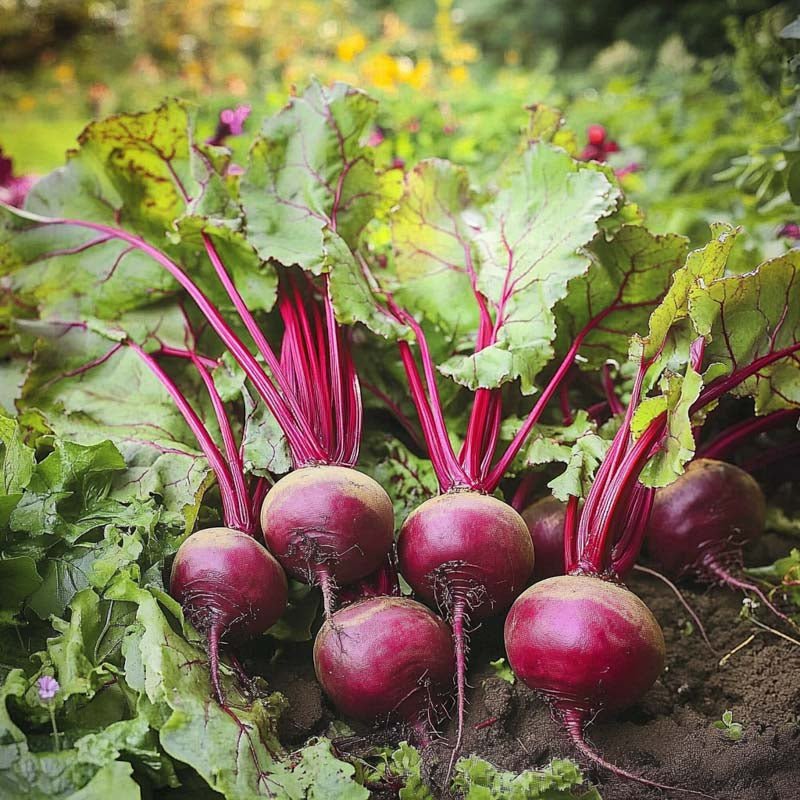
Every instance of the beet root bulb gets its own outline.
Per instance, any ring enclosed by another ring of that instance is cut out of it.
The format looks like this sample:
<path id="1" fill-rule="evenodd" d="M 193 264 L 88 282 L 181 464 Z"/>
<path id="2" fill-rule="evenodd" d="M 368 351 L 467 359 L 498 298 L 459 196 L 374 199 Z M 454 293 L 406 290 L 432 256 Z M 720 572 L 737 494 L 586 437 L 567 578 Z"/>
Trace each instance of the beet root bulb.
<path id="1" fill-rule="evenodd" d="M 732 464 L 712 459 L 695 459 L 677 480 L 656 492 L 645 542 L 646 552 L 663 571 L 673 577 L 692 575 L 708 581 L 717 581 L 731 587 L 756 594 L 764 605 L 782 619 L 788 621 L 787 616 L 775 607 L 758 586 L 733 574 L 742 564 L 742 547 L 760 536 L 765 529 L 766 503 L 762 490 L 750 474 Z"/>
<path id="2" fill-rule="evenodd" d="M 448 771 L 448 779 L 460 749 L 463 736 L 467 656 L 467 633 L 470 620 L 482 620 L 508 607 L 529 581 L 534 565 L 534 552 L 530 535 L 523 519 L 512 507 L 494 497 L 470 491 L 455 491 L 433 498 L 423 503 L 406 518 L 398 540 L 398 559 L 401 573 L 417 594 L 446 613 L 451 621 L 456 662 L 457 708 L 457 737 Z"/>
<path id="3" fill-rule="evenodd" d="M 331 614 L 333 589 L 364 578 L 382 566 L 393 544 L 394 520 L 391 500 L 381 486 L 369 476 L 347 467 L 325 465 L 300 468 L 290 473 L 275 484 L 265 498 L 261 512 L 261 525 L 266 545 L 291 577 L 322 586 L 327 615 Z"/>
<path id="4" fill-rule="evenodd" d="M 398 556 L 401 573 L 420 597 L 452 613 L 456 598 L 463 598 L 471 620 L 481 620 L 507 608 L 527 584 L 534 567 L 534 553 L 530 535 L 522 517 L 507 504 L 493 497 L 475 492 L 452 492 L 427 500 L 410 514 L 402 527 L 398 541 Z"/>
<path id="5" fill-rule="evenodd" d="M 339 711 L 346 716 L 365 722 L 397 718 L 410 724 L 423 745 L 427 739 L 431 711 L 453 689 L 454 661 L 450 628 L 425 605 L 406 598 L 383 597 L 364 600 L 340 610 L 325 622 L 316 637 L 313 656 L 316 675 L 324 691 Z"/>
<path id="6" fill-rule="evenodd" d="M 652 686 L 664 667 L 665 647 L 662 631 L 649 609 L 640 599 L 623 587 L 598 578 L 579 576 L 561 576 L 545 580 L 527 589 L 517 600 L 508 614 L 505 625 L 505 643 L 510 665 L 517 676 L 531 688 L 543 695 L 559 710 L 577 709 L 587 715 L 602 711 L 618 711 L 634 703 Z"/>
<path id="7" fill-rule="evenodd" d="M 654 683 L 664 668 L 665 646 L 662 630 L 647 606 L 636 596 L 623 587 L 596 577 L 566 575 L 544 580 L 527 589 L 512 606 L 505 623 L 505 642 L 509 663 L 516 676 L 548 701 L 559 715 L 567 732 L 578 750 L 591 760 L 619 776 L 662 789 L 676 789 L 626 771 L 605 760 L 585 741 L 585 724 L 598 713 L 619 711 L 637 702 Z M 693 794 L 707 796 L 700 792 L 680 789 Z"/>
<path id="8" fill-rule="evenodd" d="M 521 514 L 529 530 L 535 551 L 534 581 L 565 574 L 564 547 L 564 526 L 566 514 L 566 504 L 551 496 L 547 496 L 536 501 L 523 510 Z"/>
<path id="9" fill-rule="evenodd" d="M 262 545 L 249 535 L 230 528 L 219 527 L 198 531 L 185 540 L 175 556 L 170 576 L 170 594 L 181 604 L 188 619 L 208 640 L 212 682 L 219 702 L 223 702 L 219 678 L 219 646 L 222 641 L 235 644 L 262 634 L 276 623 L 286 608 L 288 591 L 286 575 L 278 562 Z"/>

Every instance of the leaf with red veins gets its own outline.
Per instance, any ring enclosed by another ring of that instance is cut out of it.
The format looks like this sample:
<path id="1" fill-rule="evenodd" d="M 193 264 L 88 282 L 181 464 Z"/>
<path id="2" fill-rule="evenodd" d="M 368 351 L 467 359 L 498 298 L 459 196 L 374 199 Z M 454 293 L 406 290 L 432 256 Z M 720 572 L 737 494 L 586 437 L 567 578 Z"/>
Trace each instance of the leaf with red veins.
<path id="1" fill-rule="evenodd" d="M 413 312 L 421 312 L 427 320 L 452 337 L 474 334 L 478 327 L 481 308 L 476 300 L 478 262 L 475 241 L 476 234 L 485 224 L 470 191 L 468 174 L 465 170 L 444 160 L 432 159 L 420 163 L 407 175 L 402 200 L 391 219 L 395 257 L 389 273 L 393 294 L 399 304 Z"/>
<path id="2" fill-rule="evenodd" d="M 154 226 L 165 229 L 183 212 L 188 201 L 198 193 L 195 154 L 191 147 L 194 120 L 183 101 L 170 100 L 154 110 L 140 113 L 116 115 L 89 125 L 79 137 L 80 157 L 103 166 L 102 181 L 118 199 L 126 224 L 136 227 Z M 63 208 L 48 210 L 42 189 L 38 188 L 36 209 L 29 205 L 29 209 L 45 215 L 55 213 L 63 215 Z"/>
<path id="3" fill-rule="evenodd" d="M 240 226 L 240 211 L 230 195 L 233 190 L 216 171 L 221 166 L 191 141 L 193 120 L 181 102 L 172 101 L 143 114 L 122 114 L 89 125 L 79 139 L 80 148 L 70 153 L 66 165 L 42 178 L 28 197 L 25 210 L 41 216 L 102 224 L 134 234 L 168 254 L 199 281 L 214 274 L 200 241 L 175 235 L 175 220 L 202 213 L 207 224 Z M 9 286 L 18 298 L 40 309 L 42 314 L 72 318 L 95 314 L 111 319 L 127 311 L 159 302 L 178 287 L 166 271 L 140 250 L 108 234 L 69 225 L 44 225 L 17 218 L 4 210 L 0 235 L 0 275 L 10 275 Z M 211 281 L 207 281 L 213 302 L 223 303 L 224 292 Z"/>
<path id="4" fill-rule="evenodd" d="M 167 392 L 133 351 L 118 343 L 127 329 L 151 352 L 165 344 L 183 348 L 183 317 L 175 306 L 139 310 L 112 328 L 98 320 L 86 320 L 78 327 L 55 322 L 24 322 L 25 334 L 36 338 L 36 346 L 22 392 L 21 407 L 39 412 L 55 435 L 86 446 L 110 439 L 121 451 L 129 468 L 115 480 L 113 497 L 120 499 L 160 496 L 169 509 L 183 513 L 188 528 L 193 524 L 203 495 L 213 477 L 206 459 L 200 451 L 195 438 Z M 164 365 L 181 385 L 218 442 L 220 438 L 214 415 L 192 364 L 184 359 L 164 359 Z"/>
<path id="5" fill-rule="evenodd" d="M 650 359 L 661 352 L 663 361 L 673 356 L 681 363 L 688 359 L 690 343 L 698 336 L 689 317 L 689 298 L 698 288 L 709 284 L 724 275 L 726 264 L 740 230 L 721 222 L 711 226 L 712 239 L 705 246 L 689 253 L 683 266 L 675 271 L 664 298 L 652 312 L 648 326 L 648 334 L 644 341 L 644 357 Z"/>
<path id="6" fill-rule="evenodd" d="M 698 332 L 708 337 L 704 363 L 723 365 L 726 373 L 735 374 L 754 362 L 782 352 L 787 354 L 761 369 L 734 389 L 734 395 L 754 398 L 756 414 L 761 415 L 783 408 L 800 406 L 800 256 L 800 252 L 793 250 L 777 258 L 765 262 L 752 272 L 720 278 L 706 285 L 695 284 L 689 298 L 689 313 Z"/>
<path id="7" fill-rule="evenodd" d="M 587 273 L 572 279 L 569 284 L 567 296 L 556 306 L 558 333 L 556 349 L 559 354 L 565 354 L 582 329 L 594 320 L 593 326 L 582 341 L 580 365 L 585 369 L 596 370 L 611 358 L 623 363 L 628 356 L 630 336 L 634 333 L 645 333 L 649 317 L 667 290 L 672 273 L 683 264 L 686 254 L 686 239 L 677 235 L 655 235 L 639 225 L 627 225 L 620 228 L 610 240 L 599 236 L 590 248 L 592 263 Z"/>
<path id="8" fill-rule="evenodd" d="M 318 274 L 330 269 L 324 232 L 335 233 L 351 251 L 356 250 L 366 226 L 392 202 L 398 191 L 390 189 L 399 183 L 399 169 L 382 174 L 375 169 L 373 149 L 365 146 L 365 139 L 372 129 L 376 113 L 376 102 L 363 93 L 340 82 L 329 88 L 314 81 L 302 96 L 293 98 L 281 112 L 266 121 L 251 151 L 249 164 L 241 182 L 241 197 L 247 220 L 247 235 L 263 259 L 272 258 L 285 265 L 297 264 Z"/>
<path id="9" fill-rule="evenodd" d="M 552 358 L 556 326 L 554 307 L 567 293 L 569 281 L 587 271 L 591 263 L 584 249 L 597 234 L 599 221 L 615 210 L 622 195 L 600 170 L 585 167 L 562 151 L 537 143 L 523 154 L 520 168 L 482 210 L 485 221 L 479 224 L 473 235 L 478 265 L 477 287 L 487 301 L 493 322 L 492 344 L 469 356 L 456 356 L 442 370 L 457 381 L 473 389 L 480 387 L 493 388 L 508 380 L 520 379 L 523 393 L 535 392 L 535 378 Z"/>

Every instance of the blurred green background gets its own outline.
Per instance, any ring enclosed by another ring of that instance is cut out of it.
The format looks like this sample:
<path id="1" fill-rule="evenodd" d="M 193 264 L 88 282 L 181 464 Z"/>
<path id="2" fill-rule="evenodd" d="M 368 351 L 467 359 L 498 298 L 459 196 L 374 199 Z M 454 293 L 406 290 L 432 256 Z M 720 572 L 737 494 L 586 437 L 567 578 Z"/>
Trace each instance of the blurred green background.
<path id="1" fill-rule="evenodd" d="M 354 83 L 382 100 L 384 150 L 409 164 L 425 156 L 445 156 L 489 175 L 527 129 L 530 105 L 544 103 L 564 111 L 567 131 L 561 143 L 580 154 L 589 124 L 602 124 L 620 149 L 608 155 L 629 195 L 645 209 L 653 228 L 685 232 L 698 242 L 706 236 L 707 222 L 722 219 L 745 225 L 750 234 L 741 258 L 771 255 L 797 242 L 787 234 L 798 220 L 800 194 L 799 79 L 800 22 L 794 22 L 798 6 L 746 0 L 662 0 L 658 2 L 551 0 L 333 0 L 0 0 L 0 148 L 13 158 L 16 173 L 42 173 L 59 165 L 87 120 L 119 110 L 145 109 L 174 94 L 196 100 L 209 135 L 222 108 L 246 102 L 255 110 L 247 125 L 254 128 L 260 115 L 281 106 L 296 86 L 300 90 L 311 76 Z"/>

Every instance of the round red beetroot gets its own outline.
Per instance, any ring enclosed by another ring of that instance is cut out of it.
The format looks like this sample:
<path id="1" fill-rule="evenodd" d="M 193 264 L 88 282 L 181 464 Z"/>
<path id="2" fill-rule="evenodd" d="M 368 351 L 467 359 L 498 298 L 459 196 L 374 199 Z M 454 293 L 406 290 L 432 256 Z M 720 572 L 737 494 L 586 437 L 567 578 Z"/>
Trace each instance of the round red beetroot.
<path id="1" fill-rule="evenodd" d="M 398 541 L 398 556 L 401 573 L 419 596 L 429 602 L 452 610 L 453 600 L 458 595 L 466 598 L 470 619 L 481 620 L 508 607 L 529 581 L 534 566 L 534 553 L 530 535 L 522 517 L 510 506 L 496 498 L 470 491 L 459 491 L 445 494 L 426 501 L 410 514 L 402 527 Z"/>
<path id="2" fill-rule="evenodd" d="M 764 530 L 766 509 L 765 498 L 757 482 L 745 471 L 729 463 L 710 459 L 697 459 L 689 463 L 685 473 L 670 485 L 657 490 L 645 541 L 646 550 L 663 571 L 673 576 L 686 572 L 707 573 L 708 561 L 716 561 L 728 554 L 739 554 L 742 545 L 758 537 Z"/>
<path id="3" fill-rule="evenodd" d="M 180 547 L 173 562 L 170 581 L 170 593 L 182 606 L 189 620 L 199 630 L 207 634 L 216 627 L 219 636 L 230 642 L 242 641 L 265 632 L 281 617 L 287 605 L 287 580 L 282 568 L 271 554 L 251 536 L 231 528 L 219 527 L 199 531 L 191 535 Z"/>
<path id="4" fill-rule="evenodd" d="M 325 622 L 316 637 L 313 656 L 316 675 L 325 692 L 339 711 L 346 716 L 368 722 L 393 716 L 414 723 L 425 714 L 431 705 L 446 695 L 453 685 L 454 667 L 451 632 L 447 625 L 427 607 L 408 598 L 382 597 L 365 600 L 342 609 Z"/>
<path id="5" fill-rule="evenodd" d="M 579 711 L 589 715 L 602 710 L 615 711 L 634 704 L 652 685 L 664 668 L 665 645 L 662 631 L 652 614 L 642 601 L 624 587 L 593 577 L 568 575 L 549 578 L 528 588 L 512 606 L 505 623 L 505 645 L 511 669 L 524 683 L 547 698 L 561 711 Z"/>
<path id="6" fill-rule="evenodd" d="M 367 576 L 382 566 L 393 542 L 394 520 L 391 500 L 381 486 L 369 476 L 347 467 L 323 465 L 302 468 L 290 473 L 275 484 L 265 498 L 261 512 L 261 524 L 266 545 L 292 577 L 312 583 L 318 582 L 322 570 L 341 586 Z"/>
<path id="7" fill-rule="evenodd" d="M 555 497 L 547 496 L 533 503 L 521 513 L 530 533 L 535 553 L 534 579 L 539 580 L 564 574 L 564 525 L 566 513 L 566 505 Z"/>

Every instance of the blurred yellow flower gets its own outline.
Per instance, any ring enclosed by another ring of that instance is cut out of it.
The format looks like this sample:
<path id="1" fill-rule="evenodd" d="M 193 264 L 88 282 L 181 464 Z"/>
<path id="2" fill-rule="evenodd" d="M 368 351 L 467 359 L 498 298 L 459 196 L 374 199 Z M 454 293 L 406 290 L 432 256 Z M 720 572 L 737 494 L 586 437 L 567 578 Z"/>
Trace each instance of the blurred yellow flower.
<path id="1" fill-rule="evenodd" d="M 463 84 L 469 80 L 469 73 L 468 68 L 462 65 L 450 67 L 448 74 L 453 83 Z"/>
<path id="2" fill-rule="evenodd" d="M 520 56 L 519 52 L 515 49 L 510 49 L 504 53 L 504 61 L 507 66 L 517 66 L 520 62 Z"/>
<path id="3" fill-rule="evenodd" d="M 461 64 L 472 63 L 478 60 L 480 54 L 478 49 L 473 44 L 466 42 L 460 41 L 454 43 L 446 49 L 444 54 L 448 62 L 455 64 Z"/>
<path id="4" fill-rule="evenodd" d="M 359 31 L 357 31 L 345 37 L 338 42 L 336 50 L 338 59 L 347 62 L 351 61 L 365 49 L 367 45 L 366 37 Z"/>
<path id="5" fill-rule="evenodd" d="M 26 94 L 20 97 L 17 102 L 17 106 L 20 111 L 27 112 L 31 111 L 37 106 L 37 102 L 36 98 L 31 95 Z"/>
<path id="6" fill-rule="evenodd" d="M 391 56 L 385 53 L 377 53 L 366 60 L 362 67 L 362 73 L 366 81 L 376 88 L 392 91 L 396 88 L 396 84 L 399 74 L 399 66 L 397 60 Z"/>
<path id="7" fill-rule="evenodd" d="M 428 86 L 433 72 L 433 64 L 431 60 L 427 58 L 420 59 L 416 65 L 408 58 L 397 59 L 398 67 L 398 81 L 406 84 L 416 90 L 421 90 Z"/>
<path id="8" fill-rule="evenodd" d="M 248 91 L 248 84 L 239 76 L 228 76 L 225 81 L 226 89 L 233 95 L 237 97 L 242 97 L 246 95 Z"/>
<path id="9" fill-rule="evenodd" d="M 292 57 L 296 50 L 296 46 L 294 41 L 283 40 L 274 50 L 274 58 L 280 63 L 285 63 Z"/>
<path id="10" fill-rule="evenodd" d="M 63 84 L 72 82 L 75 77 L 75 69 L 71 64 L 63 63 L 57 66 L 54 71 L 54 75 L 57 81 Z"/>
<path id="11" fill-rule="evenodd" d="M 394 12 L 387 12 L 383 18 L 383 34 L 385 38 L 391 41 L 396 40 L 407 34 L 408 30 L 407 26 L 403 23 L 399 16 Z"/>

